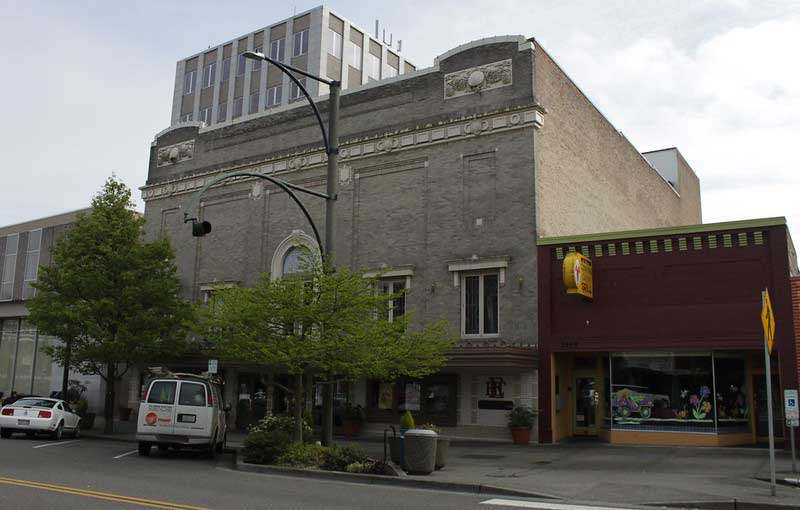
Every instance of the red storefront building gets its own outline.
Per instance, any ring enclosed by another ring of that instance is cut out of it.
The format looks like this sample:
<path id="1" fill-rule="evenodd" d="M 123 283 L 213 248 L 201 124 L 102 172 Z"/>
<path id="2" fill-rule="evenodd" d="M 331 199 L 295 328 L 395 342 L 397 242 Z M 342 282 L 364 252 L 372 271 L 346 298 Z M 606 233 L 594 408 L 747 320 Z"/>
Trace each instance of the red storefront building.
<path id="1" fill-rule="evenodd" d="M 539 376 L 540 442 L 547 443 L 574 436 L 593 436 L 615 443 L 701 445 L 749 444 L 764 440 L 768 426 L 762 325 L 760 319 L 762 290 L 769 290 L 776 320 L 776 335 L 771 359 L 776 438 L 780 441 L 786 434 L 782 411 L 782 391 L 798 386 L 798 356 L 795 335 L 790 277 L 798 275 L 796 256 L 784 217 L 637 231 L 542 239 L 538 241 L 539 291 Z M 577 254 L 588 257 L 593 281 L 592 299 L 565 291 Z"/>

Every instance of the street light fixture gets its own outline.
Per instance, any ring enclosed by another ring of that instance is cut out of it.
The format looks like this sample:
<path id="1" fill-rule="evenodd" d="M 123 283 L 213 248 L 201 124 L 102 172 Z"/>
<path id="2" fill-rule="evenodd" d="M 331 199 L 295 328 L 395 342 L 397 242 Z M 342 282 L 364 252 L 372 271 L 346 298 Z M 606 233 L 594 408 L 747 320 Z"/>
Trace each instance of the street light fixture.
<path id="1" fill-rule="evenodd" d="M 292 184 L 281 179 L 251 171 L 236 171 L 225 174 L 211 180 L 195 194 L 184 212 L 184 223 L 192 221 L 192 236 L 202 237 L 211 232 L 211 224 L 207 221 L 198 221 L 198 216 L 191 216 L 197 208 L 202 195 L 212 186 L 225 180 L 240 177 L 255 177 L 267 180 L 278 186 L 289 195 L 299 207 L 310 224 L 319 247 L 323 247 L 317 227 L 306 208 L 295 193 L 295 191 L 323 198 L 326 202 L 325 227 L 325 239 L 322 257 L 324 271 L 331 271 L 335 265 L 333 255 L 335 234 L 334 215 L 338 184 L 338 123 L 341 87 L 341 82 L 318 77 L 303 70 L 275 60 L 259 52 L 247 51 L 242 54 L 247 59 L 267 61 L 285 74 L 304 95 L 312 109 L 320 128 L 327 157 L 327 179 L 326 194 Z M 327 131 L 317 106 L 304 85 L 296 75 L 300 75 L 329 86 L 328 107 L 328 122 Z M 323 444 L 330 445 L 332 441 L 333 413 L 333 385 L 329 382 L 324 394 L 323 405 Z"/>

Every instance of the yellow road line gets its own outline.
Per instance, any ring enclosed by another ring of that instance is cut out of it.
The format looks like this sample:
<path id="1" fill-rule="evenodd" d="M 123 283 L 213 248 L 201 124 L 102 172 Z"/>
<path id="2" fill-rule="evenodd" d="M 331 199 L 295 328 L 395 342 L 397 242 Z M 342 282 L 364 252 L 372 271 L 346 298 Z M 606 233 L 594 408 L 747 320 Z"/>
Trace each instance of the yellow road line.
<path id="1" fill-rule="evenodd" d="M 110 493 L 87 490 L 55 485 L 39 482 L 0 477 L 0 483 L 39 489 L 100 499 L 170 510 L 210 510 L 206 508 L 147 499 L 119 495 Z"/>

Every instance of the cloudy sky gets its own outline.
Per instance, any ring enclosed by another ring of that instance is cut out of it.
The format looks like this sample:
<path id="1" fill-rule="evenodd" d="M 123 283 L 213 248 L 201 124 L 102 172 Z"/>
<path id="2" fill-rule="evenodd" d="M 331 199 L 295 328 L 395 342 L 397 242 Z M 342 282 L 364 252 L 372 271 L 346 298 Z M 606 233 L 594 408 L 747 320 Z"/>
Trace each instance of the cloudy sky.
<path id="1" fill-rule="evenodd" d="M 800 173 L 793 167 L 800 131 L 800 4 L 797 0 L 587 0 L 583 1 L 545 0 L 406 0 L 402 2 L 331 0 L 329 7 L 365 28 L 372 28 L 376 19 L 403 42 L 403 54 L 420 67 L 430 67 L 435 56 L 470 40 L 496 35 L 517 34 L 536 37 L 619 130 L 641 151 L 677 146 L 701 178 L 704 222 L 785 215 L 800 246 Z M 134 189 L 146 180 L 148 150 L 154 134 L 168 126 L 176 60 L 317 5 L 317 1 L 113 1 L 3 1 L 0 22 L 0 55 L 7 64 L 0 86 L 4 115 L 0 127 L 0 226 L 85 207 L 108 175 L 114 173 Z M 139 209 L 144 206 L 135 190 Z"/>

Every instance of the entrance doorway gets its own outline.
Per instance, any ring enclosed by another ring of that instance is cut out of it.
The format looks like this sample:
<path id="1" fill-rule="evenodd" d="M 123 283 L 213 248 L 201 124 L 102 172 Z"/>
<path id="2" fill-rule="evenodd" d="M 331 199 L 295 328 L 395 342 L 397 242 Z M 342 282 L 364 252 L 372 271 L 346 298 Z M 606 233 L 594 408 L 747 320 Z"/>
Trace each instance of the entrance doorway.
<path id="1" fill-rule="evenodd" d="M 587 436 L 597 436 L 597 411 L 599 403 L 599 396 L 596 376 L 576 375 L 574 381 L 574 394 L 575 398 L 574 405 L 574 424 L 573 431 L 574 435 Z"/>

